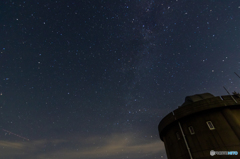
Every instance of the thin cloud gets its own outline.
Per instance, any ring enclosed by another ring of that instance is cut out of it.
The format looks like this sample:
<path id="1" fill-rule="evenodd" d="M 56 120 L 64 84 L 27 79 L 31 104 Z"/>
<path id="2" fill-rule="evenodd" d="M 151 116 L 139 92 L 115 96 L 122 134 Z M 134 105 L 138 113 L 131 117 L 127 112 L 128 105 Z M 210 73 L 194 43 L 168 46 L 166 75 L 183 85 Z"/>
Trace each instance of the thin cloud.
<path id="1" fill-rule="evenodd" d="M 116 159 L 125 157 L 134 158 L 143 158 L 146 156 L 157 156 L 161 154 L 165 154 L 164 149 L 164 145 L 160 140 L 154 141 L 148 141 L 133 134 L 129 133 L 130 134 L 114 134 L 106 137 L 97 136 L 85 138 L 79 138 L 64 140 L 41 140 L 29 142 L 24 142 L 20 143 L 14 142 L 0 141 L 0 146 L 6 148 L 4 149 L 8 151 L 0 151 L 2 155 L 6 157 L 17 158 L 23 158 L 28 159 L 32 158 L 39 159 L 63 159 L 67 158 L 69 159 L 86 158 L 86 159 L 115 158 Z"/>

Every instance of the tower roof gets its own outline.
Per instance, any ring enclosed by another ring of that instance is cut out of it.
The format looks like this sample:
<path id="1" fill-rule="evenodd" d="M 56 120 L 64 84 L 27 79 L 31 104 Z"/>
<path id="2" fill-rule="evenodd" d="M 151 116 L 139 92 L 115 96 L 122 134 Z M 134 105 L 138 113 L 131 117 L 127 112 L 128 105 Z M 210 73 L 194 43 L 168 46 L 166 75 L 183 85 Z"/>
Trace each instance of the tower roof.
<path id="1" fill-rule="evenodd" d="M 206 99 L 215 97 L 215 96 L 209 93 L 205 93 L 201 94 L 197 94 L 190 96 L 185 97 L 185 102 L 181 105 L 183 106 L 194 103 L 195 102 L 200 101 Z"/>

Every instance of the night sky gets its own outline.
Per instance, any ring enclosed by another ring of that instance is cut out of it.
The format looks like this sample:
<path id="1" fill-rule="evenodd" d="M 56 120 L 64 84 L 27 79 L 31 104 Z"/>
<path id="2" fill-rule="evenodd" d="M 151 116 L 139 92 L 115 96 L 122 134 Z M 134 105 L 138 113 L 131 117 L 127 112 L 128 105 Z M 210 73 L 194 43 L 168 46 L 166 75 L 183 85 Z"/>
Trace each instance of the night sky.
<path id="1" fill-rule="evenodd" d="M 240 1 L 196 0 L 90 0 L 1 0 L 0 5 L 0 96 L 0 111 L 1 115 L 0 134 L 0 154 L 3 159 L 128 159 L 152 159 L 167 158 L 163 143 L 158 136 L 158 125 L 162 118 L 182 104 L 186 96 L 208 92 L 216 96 L 228 94 L 223 90 L 223 85 L 231 92 L 239 90 L 240 80 L 233 72 L 240 73 Z"/>

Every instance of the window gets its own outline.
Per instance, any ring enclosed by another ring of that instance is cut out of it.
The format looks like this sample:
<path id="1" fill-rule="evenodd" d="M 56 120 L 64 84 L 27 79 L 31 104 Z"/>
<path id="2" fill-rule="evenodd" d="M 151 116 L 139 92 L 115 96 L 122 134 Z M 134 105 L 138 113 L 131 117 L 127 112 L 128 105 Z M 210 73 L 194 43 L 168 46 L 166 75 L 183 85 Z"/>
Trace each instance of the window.
<path id="1" fill-rule="evenodd" d="M 215 128 L 212 122 L 210 121 L 208 121 L 206 122 L 210 130 L 214 130 Z"/>
<path id="2" fill-rule="evenodd" d="M 177 139 L 180 140 L 180 136 L 178 132 L 176 132 Z"/>
<path id="3" fill-rule="evenodd" d="M 191 135 L 195 134 L 195 132 L 192 126 L 188 127 Z"/>

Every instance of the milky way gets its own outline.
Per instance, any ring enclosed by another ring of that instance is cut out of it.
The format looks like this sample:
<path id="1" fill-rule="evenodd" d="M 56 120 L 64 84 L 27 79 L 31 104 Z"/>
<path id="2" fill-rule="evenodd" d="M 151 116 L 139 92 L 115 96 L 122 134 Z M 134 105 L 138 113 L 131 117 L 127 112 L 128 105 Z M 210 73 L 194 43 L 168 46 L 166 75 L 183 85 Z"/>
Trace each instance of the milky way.
<path id="1" fill-rule="evenodd" d="M 119 159 L 128 158 L 137 159 L 166 158 L 163 142 L 160 141 L 157 128 L 158 124 L 163 117 L 183 103 L 186 96 L 208 92 L 216 96 L 227 94 L 222 86 L 226 87 L 229 92 L 238 91 L 239 87 L 239 79 L 233 72 L 240 74 L 239 43 L 240 5 L 239 1 L 194 1 L 179 0 L 171 1 L 163 0 L 159 1 L 149 0 L 88 1 L 44 0 L 39 1 L 5 0 L 0 2 L 1 11 L 0 50 L 0 89 L 1 129 L 12 133 L 0 132 L 0 146 L 1 156 L 7 159 L 49 158 L 56 159 L 67 158 L 71 159 L 80 158 L 93 159 L 97 158 L 110 159 L 114 158 Z"/>

